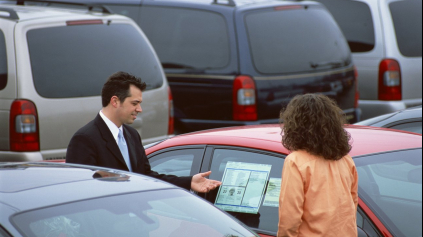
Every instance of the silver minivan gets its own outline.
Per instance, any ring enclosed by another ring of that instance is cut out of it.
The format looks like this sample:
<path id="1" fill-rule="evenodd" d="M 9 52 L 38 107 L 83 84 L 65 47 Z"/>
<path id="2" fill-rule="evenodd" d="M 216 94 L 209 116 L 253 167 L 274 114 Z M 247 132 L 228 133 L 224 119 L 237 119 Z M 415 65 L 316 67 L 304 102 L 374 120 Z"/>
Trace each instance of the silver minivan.
<path id="1" fill-rule="evenodd" d="M 69 141 L 76 131 L 94 118 L 101 109 L 101 100 L 100 95 L 103 84 L 112 73 L 119 71 L 125 71 L 142 78 L 147 84 L 147 88 L 143 95 L 143 112 L 132 126 L 139 132 L 145 144 L 161 140 L 173 133 L 172 98 L 162 67 L 155 52 L 147 39 L 135 22 L 124 16 L 110 14 L 106 8 L 87 10 L 56 9 L 51 7 L 21 6 L 0 4 L 0 161 L 28 161 L 64 159 Z"/>
<path id="2" fill-rule="evenodd" d="M 362 119 L 368 118 L 422 104 L 422 0 L 317 0 L 325 5 L 336 19 L 348 41 L 359 76 L 358 75 L 360 98 L 359 105 L 362 110 Z"/>

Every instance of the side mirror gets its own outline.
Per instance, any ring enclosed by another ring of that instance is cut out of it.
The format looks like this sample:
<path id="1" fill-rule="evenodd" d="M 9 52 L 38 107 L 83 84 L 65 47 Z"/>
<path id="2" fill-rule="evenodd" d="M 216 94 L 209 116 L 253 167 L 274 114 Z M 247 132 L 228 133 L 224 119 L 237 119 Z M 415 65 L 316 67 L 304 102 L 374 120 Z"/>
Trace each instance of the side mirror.
<path id="1" fill-rule="evenodd" d="M 368 237 L 368 235 L 359 227 L 357 227 L 358 233 L 358 237 Z"/>

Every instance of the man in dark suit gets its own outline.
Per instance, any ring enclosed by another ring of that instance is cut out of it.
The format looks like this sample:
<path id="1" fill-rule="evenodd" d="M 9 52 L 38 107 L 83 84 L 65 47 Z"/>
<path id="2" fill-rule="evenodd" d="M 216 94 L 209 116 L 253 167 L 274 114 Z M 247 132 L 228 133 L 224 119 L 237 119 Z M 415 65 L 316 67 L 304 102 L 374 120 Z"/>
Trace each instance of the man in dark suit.
<path id="1" fill-rule="evenodd" d="M 102 90 L 102 103 L 103 107 L 95 119 L 90 122 L 75 133 L 70 142 L 67 150 L 66 159 L 66 163 L 73 163 L 98 166 L 129 171 L 154 177 L 171 183 L 189 190 L 190 189 L 197 192 L 207 192 L 219 186 L 221 182 L 205 178 L 210 175 L 210 171 L 205 173 L 200 173 L 193 176 L 181 177 L 170 175 L 159 174 L 151 170 L 151 167 L 147 158 L 141 141 L 141 137 L 135 129 L 126 124 L 132 124 L 137 117 L 137 114 L 142 112 L 141 104 L 142 100 L 142 91 L 146 89 L 146 84 L 139 78 L 124 72 L 117 72 L 109 77 Z"/>

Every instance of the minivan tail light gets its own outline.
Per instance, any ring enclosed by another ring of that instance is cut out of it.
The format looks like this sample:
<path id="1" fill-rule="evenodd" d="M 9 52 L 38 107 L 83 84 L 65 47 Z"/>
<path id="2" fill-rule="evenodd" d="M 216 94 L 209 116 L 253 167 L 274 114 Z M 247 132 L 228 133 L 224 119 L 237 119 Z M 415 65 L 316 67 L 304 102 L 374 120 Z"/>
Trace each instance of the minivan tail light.
<path id="1" fill-rule="evenodd" d="M 10 117 L 10 124 L 9 128 L 10 136 L 10 150 L 17 152 L 23 152 L 38 151 L 40 150 L 39 133 L 39 128 L 37 111 L 34 103 L 30 101 L 26 100 L 16 100 L 11 104 Z"/>
<path id="2" fill-rule="evenodd" d="M 173 98 L 170 87 L 168 87 L 168 98 L 169 114 L 168 131 L 168 135 L 170 135 L 174 134 L 174 113 Z"/>
<path id="3" fill-rule="evenodd" d="M 253 121 L 257 120 L 257 113 L 256 92 L 256 88 L 254 80 L 250 76 L 241 76 L 236 77 L 233 84 L 233 119 L 237 121 Z"/>
<path id="4" fill-rule="evenodd" d="M 396 60 L 392 59 L 385 59 L 381 61 L 379 68 L 378 96 L 379 100 L 402 100 L 402 83 L 400 65 Z"/>

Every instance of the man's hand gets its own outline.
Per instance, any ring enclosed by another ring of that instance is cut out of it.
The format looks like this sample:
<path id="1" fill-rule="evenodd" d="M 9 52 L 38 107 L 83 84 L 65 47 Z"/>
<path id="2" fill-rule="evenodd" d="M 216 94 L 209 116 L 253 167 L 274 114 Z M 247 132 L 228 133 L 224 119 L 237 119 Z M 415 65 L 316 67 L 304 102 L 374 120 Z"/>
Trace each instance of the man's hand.
<path id="1" fill-rule="evenodd" d="M 201 193 L 206 193 L 220 186 L 221 184 L 221 182 L 219 181 L 207 179 L 205 178 L 211 174 L 211 171 L 207 171 L 209 172 L 201 173 L 197 174 L 193 176 L 191 183 L 191 189 L 194 191 Z"/>

